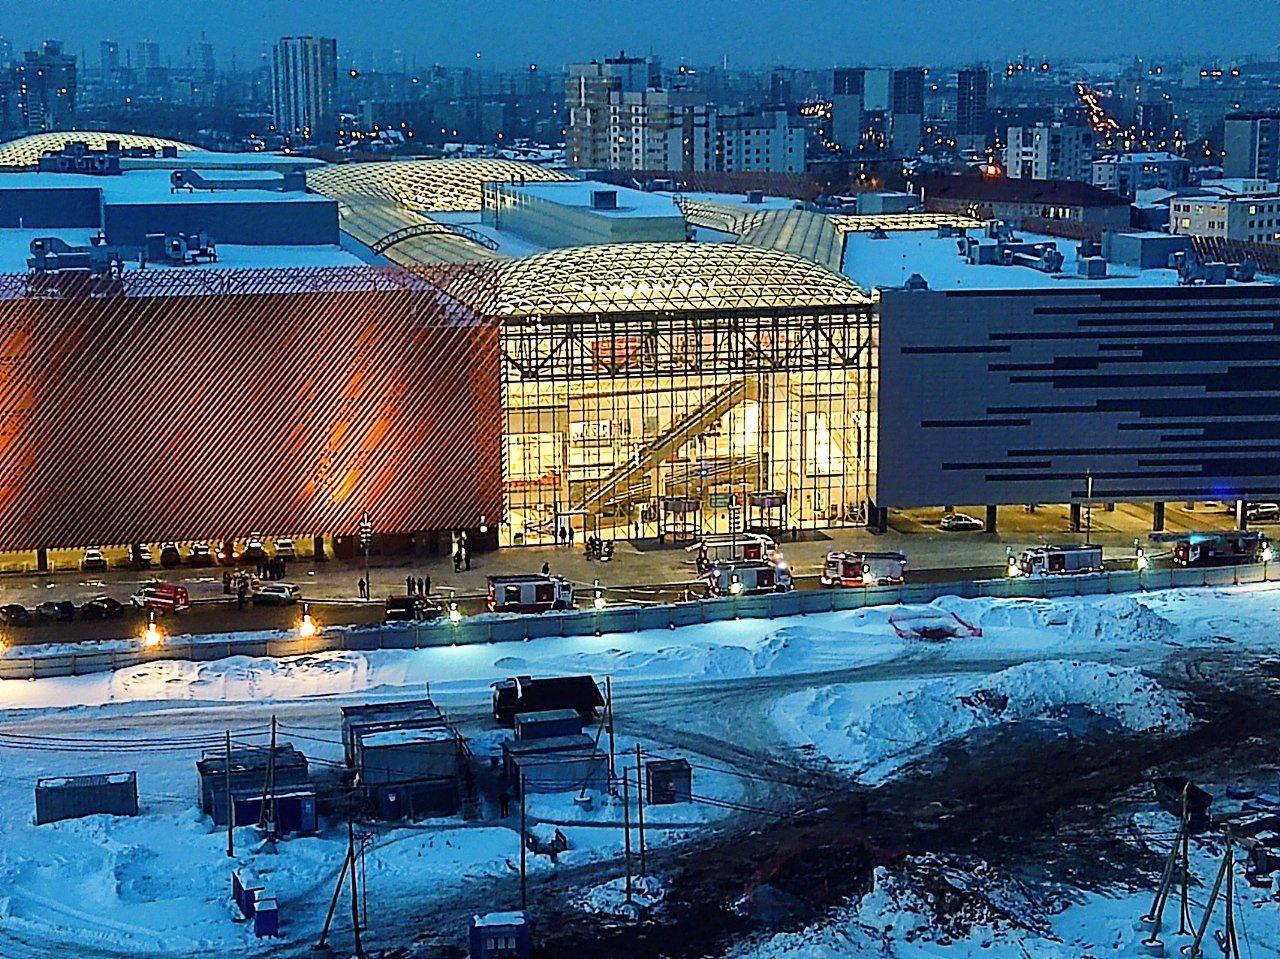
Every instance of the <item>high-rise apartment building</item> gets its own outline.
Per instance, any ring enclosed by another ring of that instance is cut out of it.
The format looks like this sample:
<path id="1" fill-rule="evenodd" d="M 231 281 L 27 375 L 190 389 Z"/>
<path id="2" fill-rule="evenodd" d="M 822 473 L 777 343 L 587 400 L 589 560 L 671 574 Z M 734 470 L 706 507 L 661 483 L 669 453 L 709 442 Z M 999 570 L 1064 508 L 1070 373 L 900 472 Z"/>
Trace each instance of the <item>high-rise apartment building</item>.
<path id="1" fill-rule="evenodd" d="M 1091 130 L 1086 126 L 1055 122 L 1047 124 L 1043 123 L 1028 127 L 1009 127 L 1005 153 L 1006 175 L 1011 178 L 1039 180 L 1065 180 L 1090 182 L 1092 178 L 1093 142 Z"/>
<path id="2" fill-rule="evenodd" d="M 1248 112 L 1229 114 L 1224 121 L 1223 147 L 1225 155 L 1223 161 L 1224 176 L 1231 178 L 1253 178 L 1271 181 L 1280 180 L 1280 111 Z"/>
<path id="3" fill-rule="evenodd" d="M 957 146 L 962 149 L 982 150 L 986 147 L 989 133 L 988 95 L 990 80 L 989 70 L 982 67 L 961 69 L 957 75 L 957 86 L 955 127 Z"/>
<path id="4" fill-rule="evenodd" d="M 29 132 L 66 129 L 74 125 L 77 90 L 77 72 L 76 57 L 64 52 L 62 41 L 47 40 L 42 44 L 40 50 L 25 52 L 22 60 L 12 67 L 13 85 L 17 95 L 18 110 L 22 127 Z"/>
<path id="5" fill-rule="evenodd" d="M 803 127 L 791 125 L 786 110 L 767 110 L 760 112 L 729 113 L 720 112 L 713 118 L 715 139 L 715 169 L 728 172 L 769 172 L 802 173 L 805 168 L 805 131 Z"/>
<path id="6" fill-rule="evenodd" d="M 922 139 L 923 127 L 924 72 L 922 68 L 906 68 L 894 70 L 883 68 L 837 68 L 833 75 L 832 120 L 831 138 L 843 149 L 871 148 L 905 156 L 917 152 Z"/>
<path id="7" fill-rule="evenodd" d="M 610 169 L 701 172 L 714 169 L 714 112 L 702 93 L 680 90 L 649 89 L 641 92 L 623 92 L 611 96 L 609 131 L 610 152 L 608 165 Z"/>
<path id="8" fill-rule="evenodd" d="M 661 86 L 660 68 L 656 60 L 622 56 L 570 66 L 566 83 L 566 151 L 569 165 L 582 168 L 609 168 L 613 152 L 610 132 L 612 99 L 626 93 L 641 93 Z"/>
<path id="9" fill-rule="evenodd" d="M 337 46 L 334 38 L 300 36 L 282 38 L 274 47 L 272 63 L 273 114 L 277 131 L 300 143 L 332 143 L 337 135 L 334 96 L 337 79 Z"/>

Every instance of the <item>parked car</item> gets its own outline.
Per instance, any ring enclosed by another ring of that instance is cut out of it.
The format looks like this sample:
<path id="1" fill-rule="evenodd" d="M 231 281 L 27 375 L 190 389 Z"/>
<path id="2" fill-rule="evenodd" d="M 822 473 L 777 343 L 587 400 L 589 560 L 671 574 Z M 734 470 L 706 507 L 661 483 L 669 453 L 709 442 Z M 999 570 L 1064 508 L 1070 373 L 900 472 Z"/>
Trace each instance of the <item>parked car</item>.
<path id="1" fill-rule="evenodd" d="M 944 515 L 938 525 L 941 530 L 950 532 L 965 531 L 980 531 L 985 529 L 985 524 L 976 518 L 964 513 L 953 512 Z"/>
<path id="2" fill-rule="evenodd" d="M 0 623 L 11 626 L 27 626 L 31 624 L 31 613 L 26 607 L 20 604 L 6 604 L 0 607 Z"/>
<path id="3" fill-rule="evenodd" d="M 1260 503 L 1249 503 L 1246 509 L 1246 521 L 1253 523 L 1268 524 L 1280 522 L 1280 504 L 1272 502 L 1264 502 Z"/>
<path id="4" fill-rule="evenodd" d="M 386 599 L 384 618 L 386 622 L 429 621 L 439 618 L 442 613 L 441 607 L 423 597 L 417 596 L 396 595 L 390 596 Z"/>
<path id="5" fill-rule="evenodd" d="M 81 569 L 85 571 L 104 571 L 109 567 L 105 555 L 101 548 L 86 548 L 81 563 Z"/>
<path id="6" fill-rule="evenodd" d="M 293 561 L 296 557 L 296 550 L 294 542 L 291 538 L 277 538 L 274 545 L 276 558 Z"/>
<path id="7" fill-rule="evenodd" d="M 124 614 L 126 607 L 113 598 L 105 596 L 99 596 L 81 605 L 80 610 L 80 618 L 87 620 L 100 620 L 120 618 Z"/>
<path id="8" fill-rule="evenodd" d="M 69 622 L 74 620 L 76 615 L 76 608 L 73 602 L 67 601 L 55 601 L 51 600 L 37 604 L 36 613 L 47 620 L 59 622 Z"/>
<path id="9" fill-rule="evenodd" d="M 289 605 L 298 603 L 302 597 L 300 587 L 295 584 L 273 582 L 263 584 L 254 589 L 251 599 L 253 603 L 267 605 Z"/>
<path id="10" fill-rule="evenodd" d="M 182 559 L 181 552 L 177 544 L 173 542 L 162 544 L 160 554 L 160 563 L 163 568 L 173 568 L 181 565 Z"/>
<path id="11" fill-rule="evenodd" d="M 245 548 L 240 557 L 243 562 L 250 563 L 256 563 L 266 560 L 268 556 L 263 540 L 260 534 L 255 533 L 250 535 L 246 542 Z"/>
<path id="12" fill-rule="evenodd" d="M 214 553 L 209 545 L 204 543 L 197 543 L 192 546 L 188 560 L 189 564 L 194 567 L 204 567 L 213 566 L 215 562 Z"/>

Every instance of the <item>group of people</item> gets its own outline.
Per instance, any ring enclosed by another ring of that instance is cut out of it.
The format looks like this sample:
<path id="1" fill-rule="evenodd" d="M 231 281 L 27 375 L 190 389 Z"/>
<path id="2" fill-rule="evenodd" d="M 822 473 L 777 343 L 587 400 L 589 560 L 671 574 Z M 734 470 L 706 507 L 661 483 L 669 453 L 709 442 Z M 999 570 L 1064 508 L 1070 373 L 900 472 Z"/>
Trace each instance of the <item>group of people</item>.
<path id="1" fill-rule="evenodd" d="M 471 555 L 466 531 L 462 530 L 454 537 L 452 554 L 455 574 L 461 572 L 464 568 L 469 572 L 471 568 Z"/>
<path id="2" fill-rule="evenodd" d="M 572 547 L 575 539 L 575 532 L 572 524 L 565 524 L 560 526 L 557 532 L 557 545 Z"/>
<path id="3" fill-rule="evenodd" d="M 240 570 L 232 571 L 227 569 L 223 574 L 223 588 L 224 594 L 236 594 L 237 608 L 244 609 L 250 590 L 254 583 L 254 578 L 248 571 Z"/>
<path id="4" fill-rule="evenodd" d="M 286 573 L 286 560 L 280 557 L 260 559 L 255 565 L 258 578 L 262 580 L 284 580 Z"/>
<path id="5" fill-rule="evenodd" d="M 430 595 L 432 582 L 430 575 L 424 577 L 420 576 L 415 578 L 412 574 L 406 575 L 406 595 L 426 597 Z"/>

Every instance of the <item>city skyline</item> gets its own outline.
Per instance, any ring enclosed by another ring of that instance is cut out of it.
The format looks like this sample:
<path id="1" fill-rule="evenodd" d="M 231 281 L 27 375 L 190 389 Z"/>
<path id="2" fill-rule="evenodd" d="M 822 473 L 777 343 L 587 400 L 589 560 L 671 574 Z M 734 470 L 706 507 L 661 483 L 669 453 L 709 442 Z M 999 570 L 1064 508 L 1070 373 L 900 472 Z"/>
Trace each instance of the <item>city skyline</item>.
<path id="1" fill-rule="evenodd" d="M 1275 55 L 1280 36 L 1256 29 L 1270 5 L 1255 0 L 1178 4 L 1177 17 L 1169 17 L 1169 5 L 1138 0 L 1120 5 L 1089 1 L 1072 7 L 1073 17 L 1054 24 L 1053 39 L 1046 38 L 1042 4 L 980 0 L 965 5 L 965 18 L 939 18 L 926 0 L 904 2 L 815 0 L 802 7 L 772 0 L 754 5 L 752 18 L 742 18 L 736 6 L 719 0 L 647 3 L 648 17 L 620 16 L 637 10 L 634 4 L 533 1 L 519 5 L 526 29 L 514 33 L 507 28 L 512 5 L 504 0 L 448 0 L 428 8 L 401 0 L 381 0 L 372 7 L 333 0 L 263 1 L 213 0 L 175 19 L 165 17 L 167 6 L 154 0 L 125 3 L 115 0 L 56 0 L 43 6 L 39 31 L 25 10 L 0 10 L 0 32 L 19 50 L 49 38 L 64 40 L 69 51 L 93 59 L 98 41 L 110 38 L 128 50 L 144 39 L 159 42 L 165 58 L 176 63 L 204 34 L 221 60 L 265 53 L 279 36 L 308 34 L 338 37 L 340 56 L 354 61 L 399 49 L 406 63 L 460 65 L 475 61 L 496 69 L 541 62 L 553 68 L 599 55 L 601 50 L 655 53 L 673 62 L 722 63 L 747 68 L 786 63 L 810 68 L 869 61 L 890 64 L 933 62 L 950 65 L 1019 55 L 1126 60 L 1133 55 L 1200 56 L 1210 59 Z M 383 23 L 396 23 L 395 43 L 383 35 Z"/>

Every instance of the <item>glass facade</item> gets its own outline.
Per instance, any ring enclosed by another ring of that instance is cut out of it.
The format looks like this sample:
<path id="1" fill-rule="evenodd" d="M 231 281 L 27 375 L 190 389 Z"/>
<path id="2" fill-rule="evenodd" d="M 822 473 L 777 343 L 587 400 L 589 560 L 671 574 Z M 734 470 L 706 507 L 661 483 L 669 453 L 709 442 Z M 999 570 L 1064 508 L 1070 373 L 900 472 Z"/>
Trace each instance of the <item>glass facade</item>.
<path id="1" fill-rule="evenodd" d="M 697 534 L 748 528 L 787 530 L 862 523 L 874 476 L 875 369 L 871 310 L 865 305 L 739 310 L 709 310 L 505 319 L 502 326 L 504 517 L 500 532 L 502 545 L 549 543 L 571 525 L 577 536 L 690 538 Z"/>

